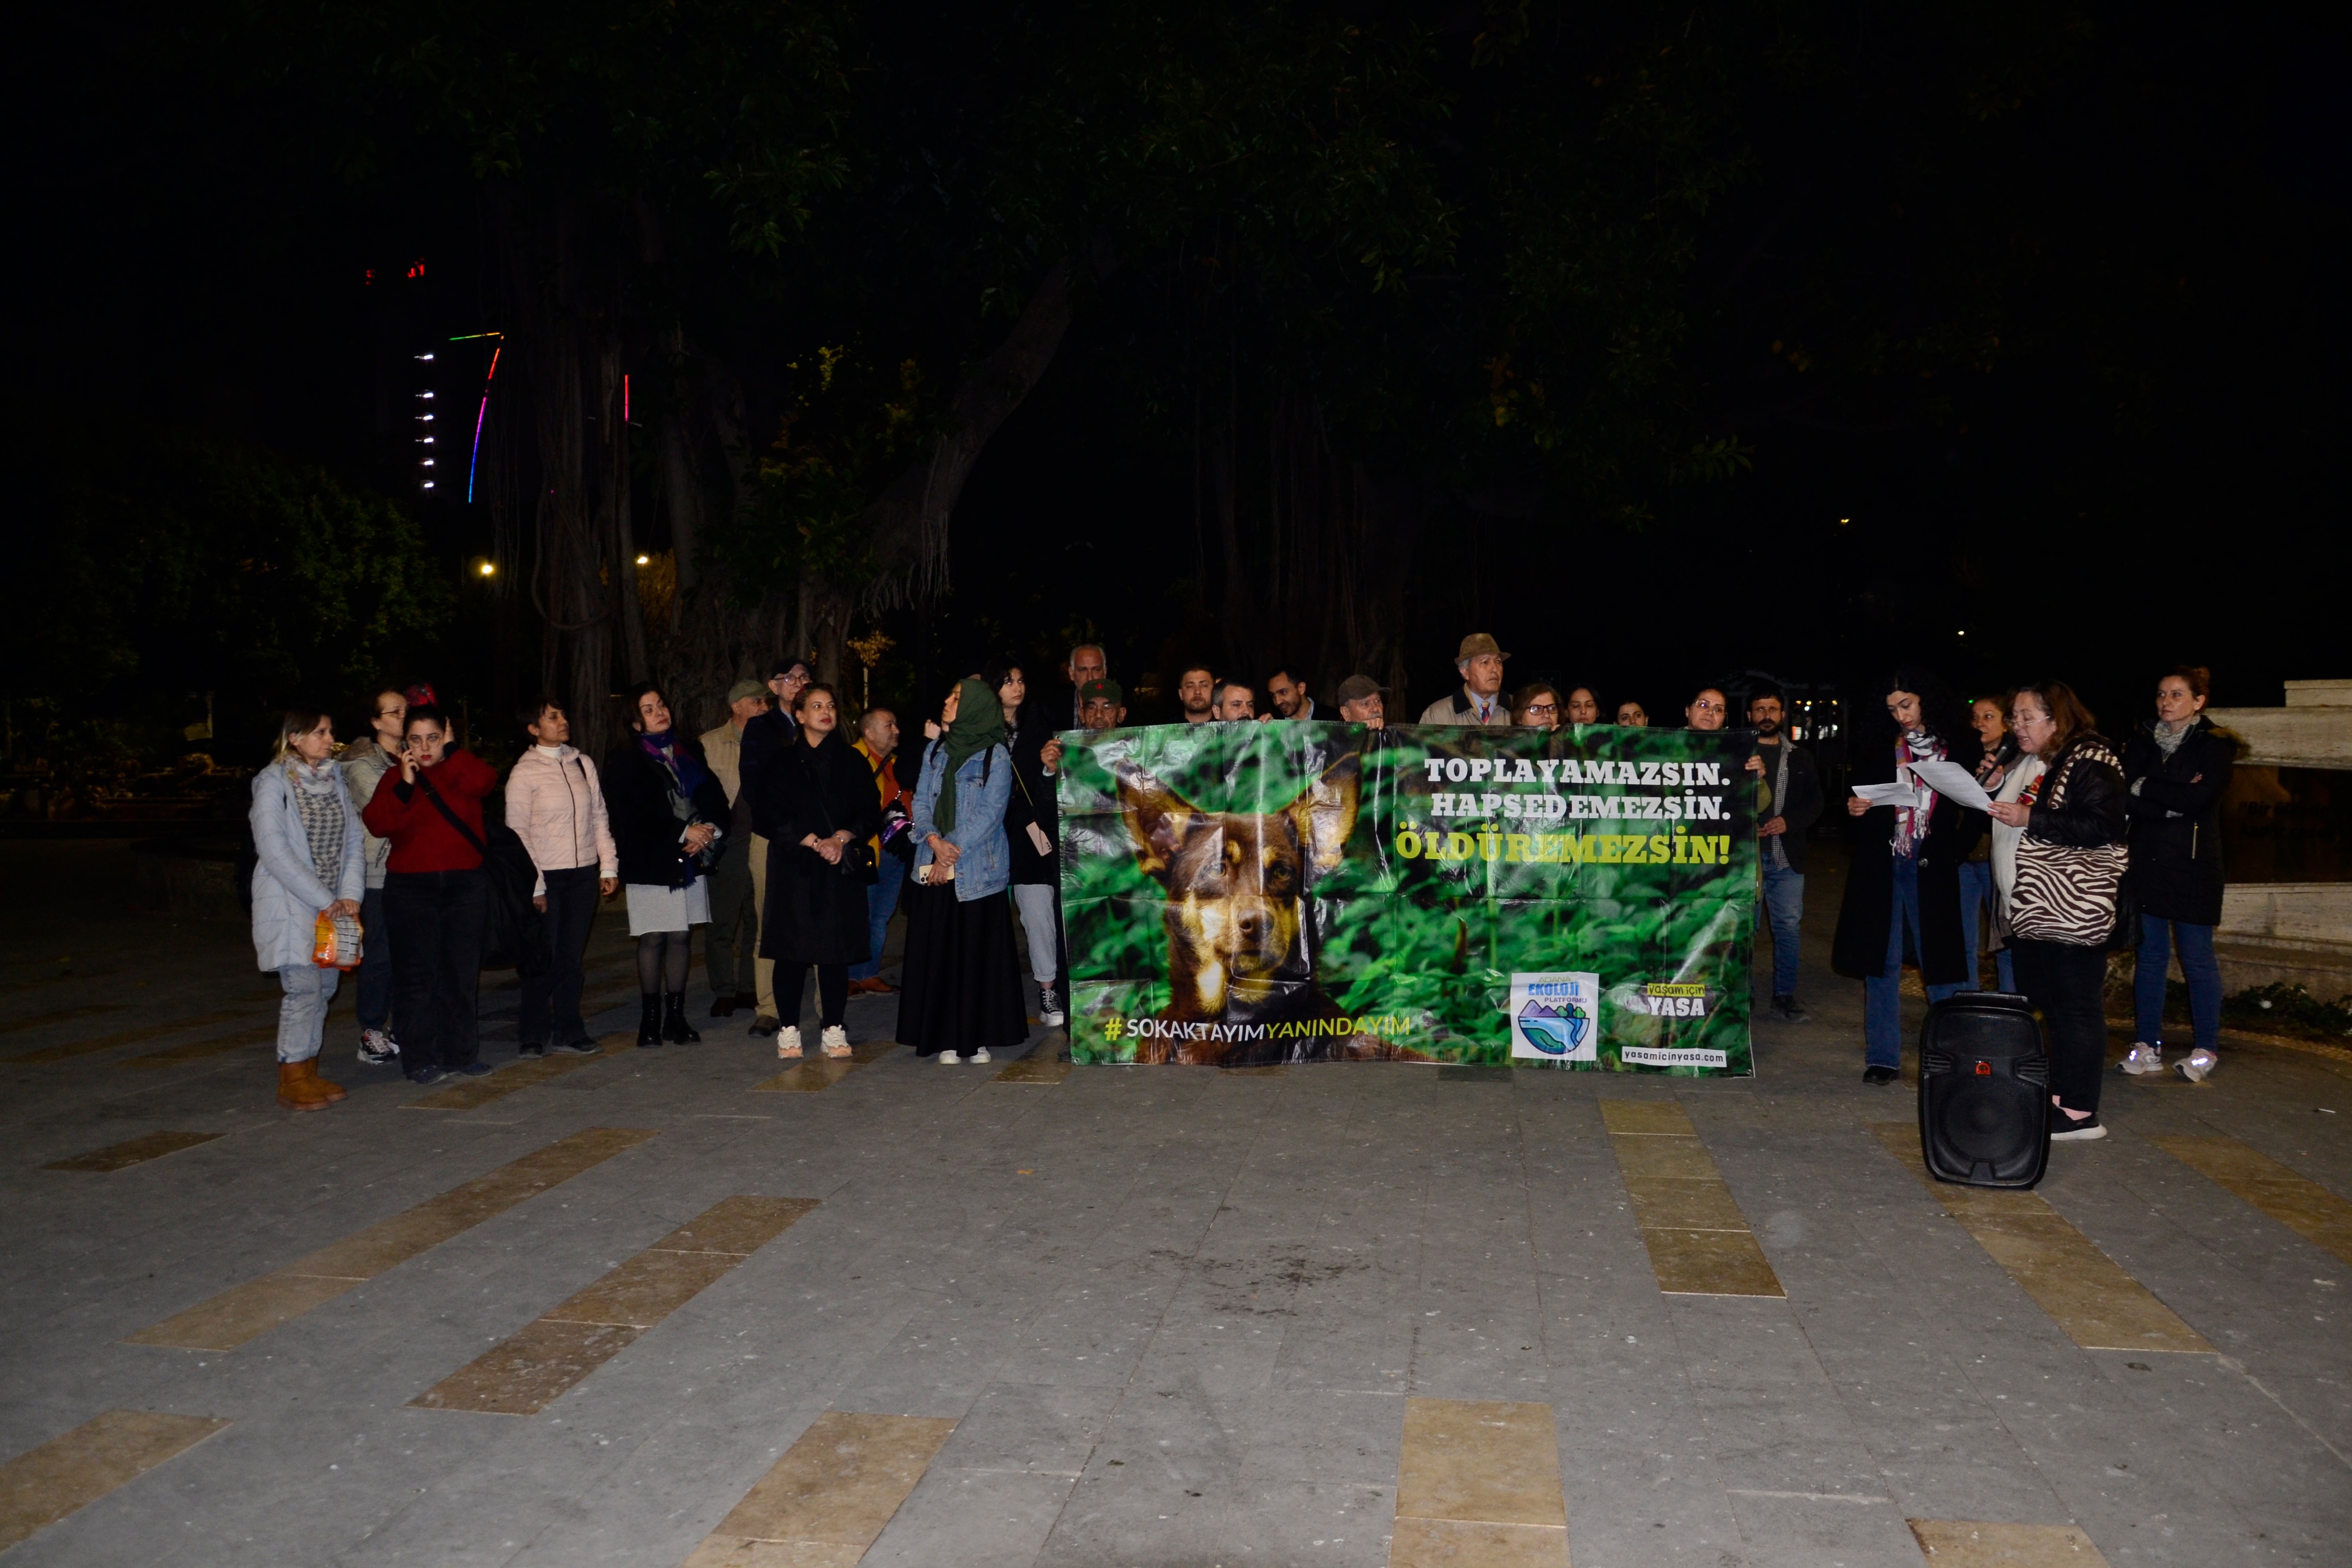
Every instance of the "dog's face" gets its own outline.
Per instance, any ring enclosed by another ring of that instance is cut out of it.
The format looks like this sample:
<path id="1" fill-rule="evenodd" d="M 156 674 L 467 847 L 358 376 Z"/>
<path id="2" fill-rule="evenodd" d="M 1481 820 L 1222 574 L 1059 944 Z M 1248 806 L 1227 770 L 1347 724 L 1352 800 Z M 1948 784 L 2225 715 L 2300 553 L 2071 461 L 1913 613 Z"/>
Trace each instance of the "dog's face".
<path id="1" fill-rule="evenodd" d="M 1220 1017 L 1231 1008 L 1249 1011 L 1309 978 L 1303 897 L 1315 879 L 1338 866 L 1358 812 L 1360 759 L 1352 753 L 1335 763 L 1282 810 L 1269 814 L 1204 813 L 1138 768 L 1121 767 L 1118 779 L 1124 819 L 1141 868 L 1167 890 L 1174 1013 L 1184 1017 Z"/>

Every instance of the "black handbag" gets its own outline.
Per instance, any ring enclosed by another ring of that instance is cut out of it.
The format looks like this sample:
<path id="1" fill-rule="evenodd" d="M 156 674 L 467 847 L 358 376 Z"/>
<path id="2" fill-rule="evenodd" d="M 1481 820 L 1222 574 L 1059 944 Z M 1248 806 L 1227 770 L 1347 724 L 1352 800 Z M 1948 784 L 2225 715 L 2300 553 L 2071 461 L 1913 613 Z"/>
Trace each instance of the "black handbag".
<path id="1" fill-rule="evenodd" d="M 540 874 L 520 837 L 502 823 L 489 829 L 487 844 L 444 799 L 421 770 L 415 781 L 443 816 L 482 858 L 488 888 L 488 910 L 481 963 L 487 968 L 514 967 L 522 978 L 536 977 L 547 968 L 541 912 L 534 904 L 532 891 Z"/>

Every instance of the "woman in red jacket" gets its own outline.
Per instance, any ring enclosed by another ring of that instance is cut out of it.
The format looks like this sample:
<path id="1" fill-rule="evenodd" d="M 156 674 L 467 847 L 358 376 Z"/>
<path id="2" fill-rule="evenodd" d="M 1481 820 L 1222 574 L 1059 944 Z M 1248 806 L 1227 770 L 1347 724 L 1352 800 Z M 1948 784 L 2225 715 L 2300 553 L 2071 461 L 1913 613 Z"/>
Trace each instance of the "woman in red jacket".
<path id="1" fill-rule="evenodd" d="M 492 1069 L 478 1059 L 478 987 L 488 909 L 482 800 L 499 781 L 495 769 L 461 749 L 450 749 L 447 722 L 440 708 L 425 705 L 408 709 L 398 771 L 386 771 L 361 816 L 369 831 L 392 845 L 383 900 L 394 955 L 396 1016 L 402 1020 L 401 1061 L 412 1081 L 430 1084 L 453 1072 L 479 1077 Z"/>

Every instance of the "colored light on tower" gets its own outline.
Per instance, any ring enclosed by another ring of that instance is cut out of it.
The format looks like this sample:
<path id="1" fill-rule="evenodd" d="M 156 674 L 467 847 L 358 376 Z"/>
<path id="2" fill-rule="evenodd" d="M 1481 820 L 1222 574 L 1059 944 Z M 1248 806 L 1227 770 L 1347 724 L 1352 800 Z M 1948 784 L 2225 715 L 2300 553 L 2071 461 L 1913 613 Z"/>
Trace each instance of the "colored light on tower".
<path id="1" fill-rule="evenodd" d="M 478 448 L 487 412 L 487 405 L 490 386 L 503 345 L 493 349 L 493 357 L 486 375 L 484 391 L 481 397 L 470 459 L 467 499 L 469 505 L 473 501 L 476 478 L 478 462 Z M 488 337 L 499 334 L 481 334 Z"/>

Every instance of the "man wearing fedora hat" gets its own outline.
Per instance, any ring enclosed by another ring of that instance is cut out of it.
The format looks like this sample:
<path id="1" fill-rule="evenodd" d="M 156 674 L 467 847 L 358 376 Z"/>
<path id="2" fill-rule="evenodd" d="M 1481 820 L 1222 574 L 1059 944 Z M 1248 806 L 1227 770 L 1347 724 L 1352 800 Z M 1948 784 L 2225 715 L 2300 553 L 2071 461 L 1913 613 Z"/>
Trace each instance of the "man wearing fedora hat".
<path id="1" fill-rule="evenodd" d="M 1463 638 L 1454 663 L 1464 680 L 1456 691 L 1429 705 L 1420 715 L 1420 723 L 1508 727 L 1511 722 L 1508 705 L 1500 696 L 1504 677 L 1504 663 L 1508 657 L 1490 635 L 1476 632 Z"/>

